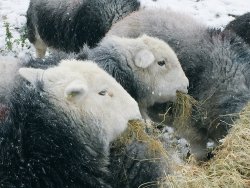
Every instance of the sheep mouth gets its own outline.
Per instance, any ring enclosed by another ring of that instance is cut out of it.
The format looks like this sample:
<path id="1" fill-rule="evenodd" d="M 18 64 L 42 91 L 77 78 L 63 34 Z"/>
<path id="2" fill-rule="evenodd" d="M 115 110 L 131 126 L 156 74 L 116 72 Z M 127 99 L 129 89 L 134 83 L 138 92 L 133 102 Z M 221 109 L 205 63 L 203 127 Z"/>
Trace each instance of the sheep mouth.
<path id="1" fill-rule="evenodd" d="M 129 119 L 129 121 L 137 121 L 141 119 L 142 119 L 140 112 L 139 114 L 131 116 Z"/>
<path id="2" fill-rule="evenodd" d="M 188 93 L 188 89 L 186 88 L 182 89 L 180 89 L 176 90 L 176 95 L 178 93 L 187 94 Z"/>

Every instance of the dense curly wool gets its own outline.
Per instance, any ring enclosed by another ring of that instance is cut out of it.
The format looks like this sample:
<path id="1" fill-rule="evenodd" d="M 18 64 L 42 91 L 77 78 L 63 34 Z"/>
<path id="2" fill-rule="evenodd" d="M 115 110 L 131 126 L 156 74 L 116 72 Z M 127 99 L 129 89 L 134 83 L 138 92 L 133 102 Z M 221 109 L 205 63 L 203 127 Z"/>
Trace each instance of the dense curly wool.
<path id="1" fill-rule="evenodd" d="M 103 138 L 89 133 L 96 131 L 94 126 L 87 126 L 87 122 L 76 116 L 65 111 L 61 108 L 52 104 L 48 99 L 52 97 L 47 93 L 43 92 L 43 82 L 38 82 L 40 90 L 35 89 L 31 86 L 21 79 L 20 83 L 12 92 L 7 103 L 9 110 L 8 116 L 4 121 L 0 121 L 0 187 L 26 187 L 24 188 L 52 187 L 111 187 L 104 181 L 109 175 L 106 167 L 108 164 L 108 152 L 105 148 Z M 85 131 L 81 131 L 83 126 Z"/>
<path id="2" fill-rule="evenodd" d="M 236 19 L 227 24 L 224 31 L 230 31 L 234 32 L 241 37 L 242 37 L 243 40 L 250 45 L 250 12 L 247 13 L 242 15 L 238 17 L 236 17 Z"/>
<path id="3" fill-rule="evenodd" d="M 187 15 L 170 11 L 162 10 L 144 10 L 134 13 L 128 16 L 114 25 L 107 35 L 115 35 L 123 37 L 137 37 L 143 33 L 152 36 L 157 37 L 165 41 L 175 50 L 183 69 L 189 80 L 189 94 L 199 101 L 201 101 L 206 116 L 196 119 L 192 123 L 202 131 L 205 138 L 209 137 L 217 141 L 221 138 L 226 135 L 237 114 L 246 104 L 250 97 L 250 48 L 245 44 L 243 40 L 232 33 L 222 33 L 208 28 Z M 202 142 L 204 148 L 206 143 Z"/>
<path id="4" fill-rule="evenodd" d="M 136 0 L 58 0 L 31 0 L 27 13 L 27 17 L 28 37 L 30 42 L 34 44 L 40 56 L 44 55 L 47 46 L 62 50 L 67 52 L 71 52 L 73 51 L 78 52 L 85 43 L 92 47 L 95 46 L 110 28 L 112 24 L 134 11 L 138 10 L 140 3 Z"/>

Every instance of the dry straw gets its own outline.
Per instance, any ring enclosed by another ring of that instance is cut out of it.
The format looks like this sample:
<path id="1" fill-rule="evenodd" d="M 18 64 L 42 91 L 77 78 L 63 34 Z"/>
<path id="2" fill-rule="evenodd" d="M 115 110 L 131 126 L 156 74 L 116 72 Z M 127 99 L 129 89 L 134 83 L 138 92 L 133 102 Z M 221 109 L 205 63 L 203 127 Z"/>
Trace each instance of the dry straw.
<path id="1" fill-rule="evenodd" d="M 187 130 L 187 128 L 191 126 L 191 121 L 193 118 L 196 122 L 198 119 L 202 119 L 206 118 L 206 112 L 202 107 L 202 102 L 200 102 L 196 100 L 192 97 L 190 95 L 179 92 L 175 93 L 177 94 L 176 100 L 170 108 L 166 109 L 166 113 L 164 114 L 159 115 L 164 117 L 160 124 L 164 123 L 171 124 L 176 128 L 176 131 L 181 132 Z"/>
<path id="2" fill-rule="evenodd" d="M 250 187 L 250 103 L 240 114 L 240 118 L 231 129 L 229 134 L 223 139 L 223 143 L 214 151 L 215 155 L 211 160 L 198 165 L 198 162 L 192 161 L 182 166 L 176 165 L 174 173 L 167 176 L 165 178 L 159 185 L 159 187 L 184 188 L 245 188 Z M 122 148 L 135 140 L 146 144 L 150 155 L 156 158 L 159 156 L 165 156 L 166 160 L 170 160 L 167 152 L 161 143 L 158 138 L 160 132 L 151 127 L 150 134 L 144 130 L 148 130 L 148 125 L 141 121 L 130 121 L 127 131 L 115 142 L 115 148 Z M 172 111 L 174 115 L 174 119 L 175 123 L 181 125 L 181 127 L 186 126 L 192 117 L 192 113 L 193 107 L 199 109 L 201 103 L 199 103 L 187 95 L 183 94 L 178 94 L 177 101 Z"/>
<path id="3" fill-rule="evenodd" d="M 173 117 L 173 123 L 174 127 L 178 128 L 186 128 L 191 125 L 191 122 L 190 122 L 192 119 L 196 121 L 201 119 L 205 119 L 207 115 L 207 113 L 205 109 L 203 107 L 203 103 L 206 101 L 198 101 L 191 96 L 190 95 L 179 92 L 177 92 L 177 97 L 175 102 L 172 107 Z"/>
<path id="4" fill-rule="evenodd" d="M 215 157 L 211 160 L 199 166 L 194 164 L 189 164 L 182 166 L 181 170 L 175 172 L 175 174 L 167 176 L 163 183 L 162 183 L 161 187 L 192 188 L 216 188 L 220 187 L 231 188 L 244 188 L 250 187 L 250 103 L 242 112 L 240 115 L 240 119 L 236 122 L 228 135 L 223 139 L 223 143 L 216 149 L 215 153 Z"/>

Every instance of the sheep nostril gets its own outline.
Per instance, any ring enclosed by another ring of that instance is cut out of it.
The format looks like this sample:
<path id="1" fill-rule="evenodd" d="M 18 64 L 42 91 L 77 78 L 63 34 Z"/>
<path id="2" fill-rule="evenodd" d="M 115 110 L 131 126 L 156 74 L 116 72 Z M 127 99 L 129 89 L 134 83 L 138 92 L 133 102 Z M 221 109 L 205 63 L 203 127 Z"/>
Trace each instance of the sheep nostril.
<path id="1" fill-rule="evenodd" d="M 112 97 L 114 96 L 112 92 L 109 91 L 108 94 L 111 98 Z"/>

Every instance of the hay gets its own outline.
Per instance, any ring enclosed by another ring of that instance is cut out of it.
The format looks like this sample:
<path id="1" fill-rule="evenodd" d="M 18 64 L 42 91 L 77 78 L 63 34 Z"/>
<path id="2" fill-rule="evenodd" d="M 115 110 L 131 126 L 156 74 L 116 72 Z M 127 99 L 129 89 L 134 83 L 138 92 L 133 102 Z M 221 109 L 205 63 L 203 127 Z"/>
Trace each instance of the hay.
<path id="1" fill-rule="evenodd" d="M 175 127 L 182 127 L 186 128 L 191 125 L 191 120 L 198 121 L 202 120 L 202 121 L 207 118 L 207 112 L 203 106 L 206 101 L 198 101 L 191 96 L 190 95 L 179 92 L 176 93 L 177 97 L 176 100 L 173 105 L 172 108 L 173 115 L 174 119 L 173 124 Z"/>
<path id="2" fill-rule="evenodd" d="M 192 114 L 192 110 L 193 106 L 198 104 L 198 101 L 197 101 L 192 97 L 187 94 L 181 93 L 182 92 L 177 92 L 177 97 L 172 109 L 174 116 L 174 124 L 181 125 L 185 126 L 190 120 Z"/>
<path id="3" fill-rule="evenodd" d="M 186 165 L 181 167 L 181 170 L 175 172 L 175 174 L 167 176 L 163 182 L 160 187 L 180 187 L 187 188 L 222 187 L 233 188 L 250 187 L 250 104 L 243 110 L 244 111 L 240 114 L 240 118 L 235 124 L 228 135 L 223 139 L 222 145 L 217 148 L 215 152 L 215 157 L 211 160 L 198 166 L 197 164 L 190 163 Z"/>
<path id="4" fill-rule="evenodd" d="M 160 131 L 156 129 L 151 125 L 147 124 L 142 121 L 138 120 L 131 120 L 133 121 L 129 121 L 127 130 L 115 141 L 112 147 L 119 148 L 123 148 L 133 142 L 133 141 L 137 141 L 137 142 L 146 144 L 148 151 L 149 156 L 152 156 L 152 159 L 158 158 L 162 158 L 163 157 L 167 159 L 168 157 L 167 152 L 159 139 Z M 149 130 L 147 131 L 151 133 L 150 134 L 145 131 L 145 130 Z"/>
<path id="5" fill-rule="evenodd" d="M 176 95 L 176 101 L 170 107 L 166 109 L 166 113 L 162 114 L 163 118 L 162 122 L 160 124 L 165 123 L 169 124 L 170 122 L 174 128 L 175 127 L 177 132 L 182 132 L 186 130 L 192 126 L 191 120 L 192 120 L 196 121 L 204 119 L 207 117 L 205 109 L 202 107 L 204 103 L 196 100 L 191 96 L 190 95 L 179 92 L 177 92 Z"/>

